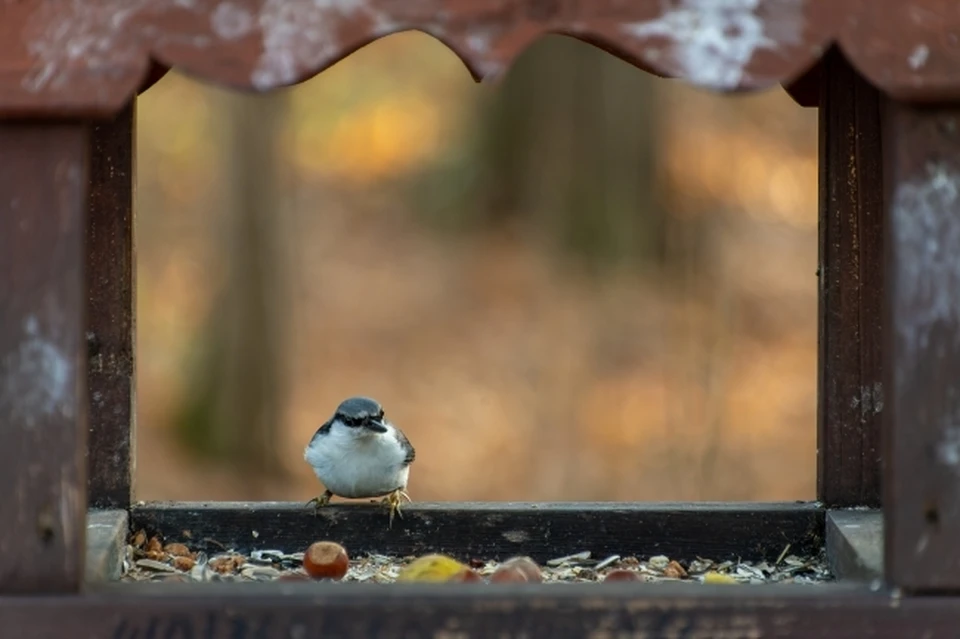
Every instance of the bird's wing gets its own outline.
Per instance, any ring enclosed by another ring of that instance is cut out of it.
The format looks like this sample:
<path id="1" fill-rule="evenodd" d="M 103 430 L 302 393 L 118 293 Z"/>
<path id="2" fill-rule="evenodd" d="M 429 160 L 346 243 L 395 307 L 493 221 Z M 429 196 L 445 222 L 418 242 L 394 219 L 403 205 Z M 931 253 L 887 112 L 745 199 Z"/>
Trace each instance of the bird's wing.
<path id="1" fill-rule="evenodd" d="M 395 427 L 398 441 L 405 452 L 404 464 L 408 465 L 415 460 L 416 453 L 414 448 L 407 437 L 405 435 L 400 429 Z"/>
<path id="2" fill-rule="evenodd" d="M 333 420 L 332 418 L 320 426 L 311 439 L 311 443 L 319 436 L 328 434 L 331 429 Z"/>

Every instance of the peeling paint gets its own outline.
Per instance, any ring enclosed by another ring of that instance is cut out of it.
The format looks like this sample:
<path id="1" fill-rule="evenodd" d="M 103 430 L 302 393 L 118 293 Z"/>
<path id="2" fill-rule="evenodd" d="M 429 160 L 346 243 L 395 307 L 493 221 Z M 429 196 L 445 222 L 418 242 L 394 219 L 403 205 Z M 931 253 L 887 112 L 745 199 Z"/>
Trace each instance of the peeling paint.
<path id="1" fill-rule="evenodd" d="M 334 26 L 339 18 L 350 17 L 367 8 L 367 4 L 362 0 L 312 0 L 308 2 L 290 2 L 286 0 L 265 0 L 260 10 L 258 22 L 262 32 L 262 53 L 252 73 L 251 82 L 255 88 L 262 90 L 281 85 L 291 84 L 305 73 L 320 67 L 326 62 L 335 58 L 341 52 Z"/>
<path id="2" fill-rule="evenodd" d="M 625 33 L 639 39 L 662 37 L 673 41 L 668 53 L 680 68 L 681 76 L 699 86 L 725 90 L 737 88 L 748 77 L 745 70 L 758 49 L 777 50 L 782 47 L 801 43 L 804 26 L 802 3 L 798 0 L 775 0 L 766 20 L 755 14 L 761 0 L 683 0 L 664 4 L 661 16 L 654 20 L 625 24 L 622 28 Z M 655 46 L 645 50 L 647 57 L 654 58 L 660 57 Z"/>
<path id="3" fill-rule="evenodd" d="M 254 29 L 254 16 L 246 9 L 231 2 L 222 2 L 213 11 L 210 16 L 211 28 L 217 36 L 225 40 L 233 40 L 244 37 Z"/>
<path id="4" fill-rule="evenodd" d="M 925 65 L 930 55 L 930 49 L 925 45 L 918 45 L 911 53 L 908 59 L 908 63 L 911 69 L 916 71 Z"/>
<path id="5" fill-rule="evenodd" d="M 940 359 L 960 355 L 960 337 L 954 330 L 960 319 L 960 259 L 960 222 L 956 219 L 960 207 L 960 173 L 944 162 L 928 163 L 924 175 L 899 184 L 895 192 L 892 212 L 894 233 L 905 258 L 898 262 L 896 286 L 899 307 L 908 310 L 901 313 L 898 325 L 898 338 L 903 349 L 905 361 L 895 372 L 897 385 L 909 383 L 915 367 L 926 361 L 934 354 Z M 957 386 L 948 386 L 944 391 L 944 407 L 935 420 L 940 435 L 934 451 L 938 463 L 960 475 L 960 397 Z M 938 330 L 936 342 L 931 346 L 933 330 Z"/>
<path id="6" fill-rule="evenodd" d="M 30 314 L 23 323 L 24 339 L 15 351 L 6 355 L 0 367 L 0 379 L 3 385 L 0 391 L 0 405 L 7 406 L 11 417 L 27 428 L 32 429 L 44 418 L 57 414 L 69 418 L 73 418 L 73 407 L 70 395 L 71 361 L 59 349 L 57 345 L 42 335 L 37 318 Z"/>
<path id="7" fill-rule="evenodd" d="M 35 60 L 34 66 L 21 80 L 22 89 L 33 92 L 62 89 L 66 85 L 71 73 L 79 70 L 92 71 L 105 70 L 134 55 L 136 51 L 135 39 L 130 37 L 125 28 L 131 19 L 151 4 L 150 0 L 105 0 L 95 3 L 74 1 L 59 3 L 44 3 L 25 28 L 23 36 L 28 51 Z"/>
<path id="8" fill-rule="evenodd" d="M 960 471 L 960 425 L 954 425 L 943 429 L 943 433 L 941 439 L 937 445 L 937 457 L 939 462 L 944 465 Z"/>
<path id="9" fill-rule="evenodd" d="M 851 401 L 851 407 L 854 408 L 860 407 L 862 417 L 866 418 L 871 415 L 881 414 L 884 406 L 883 387 L 881 382 L 875 382 L 871 385 L 865 385 L 861 386 L 859 396 L 855 396 Z"/>
<path id="10" fill-rule="evenodd" d="M 960 322 L 960 298 L 955 294 L 960 288 L 960 226 L 954 213 L 960 206 L 960 174 L 942 163 L 932 163 L 926 167 L 926 176 L 899 184 L 896 189 L 892 210 L 894 229 L 898 243 L 910 258 L 902 260 L 897 271 L 897 286 L 903 307 L 910 309 L 910 315 L 901 322 L 898 329 L 907 349 L 915 353 L 929 346 L 930 332 L 935 325 Z M 953 349 L 960 349 L 960 334 L 953 344 Z"/>

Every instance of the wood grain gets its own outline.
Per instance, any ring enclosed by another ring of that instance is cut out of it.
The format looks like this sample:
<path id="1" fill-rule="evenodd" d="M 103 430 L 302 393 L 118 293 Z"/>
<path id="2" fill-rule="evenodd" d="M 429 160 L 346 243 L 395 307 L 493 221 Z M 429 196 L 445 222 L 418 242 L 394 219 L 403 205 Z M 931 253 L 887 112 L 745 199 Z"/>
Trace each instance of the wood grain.
<path id="1" fill-rule="evenodd" d="M 134 468 L 135 376 L 135 278 L 134 221 L 133 203 L 135 106 L 132 102 L 112 120 L 93 124 L 92 133 L 86 237 L 87 347 L 89 414 L 88 496 L 91 506 L 98 508 L 127 508 L 132 498 Z"/>
<path id="2" fill-rule="evenodd" d="M 517 637 L 555 639 L 590 637 L 642 637 L 646 639 L 758 638 L 807 639 L 814 637 L 853 639 L 954 638 L 960 623 L 960 608 L 952 597 L 913 598 L 837 585 L 718 586 L 628 583 L 594 584 L 416 584 L 385 584 L 293 583 L 195 584 L 145 583 L 96 587 L 83 596 L 66 598 L 0 598 L 0 627 L 17 639 L 43 639 L 66 636 L 111 637 L 118 639 L 200 638 L 207 639 L 279 639 L 318 637 L 396 639 L 415 637 Z"/>
<path id="3" fill-rule="evenodd" d="M 0 123 L 0 356 L 0 485 L 5 493 L 0 502 L 0 594 L 78 591 L 83 573 L 86 505 L 84 449 L 86 441 L 86 422 L 83 258 L 85 202 L 89 131 L 81 124 Z"/>
<path id="4" fill-rule="evenodd" d="M 911 591 L 960 591 L 960 373 L 960 106 L 921 108 L 894 103 L 886 115 L 884 147 L 891 192 L 889 196 L 886 312 L 891 353 L 885 386 L 890 390 L 884 411 L 884 449 L 885 563 L 887 581 Z"/>
<path id="5" fill-rule="evenodd" d="M 880 115 L 881 95 L 848 64 L 839 50 L 834 49 L 825 56 L 821 75 L 819 259 L 818 498 L 828 507 L 879 506 L 881 498 L 880 420 L 884 409 L 883 300 L 884 291 L 883 182 Z"/>

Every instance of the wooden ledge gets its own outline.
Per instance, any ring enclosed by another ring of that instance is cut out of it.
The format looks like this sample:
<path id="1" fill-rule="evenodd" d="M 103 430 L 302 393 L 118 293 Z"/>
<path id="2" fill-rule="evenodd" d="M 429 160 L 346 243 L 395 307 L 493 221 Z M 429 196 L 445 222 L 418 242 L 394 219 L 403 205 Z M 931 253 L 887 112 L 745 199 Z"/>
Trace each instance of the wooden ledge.
<path id="1" fill-rule="evenodd" d="M 836 510 L 827 513 L 825 530 L 827 557 L 831 570 L 838 579 L 868 581 L 883 578 L 883 513 L 879 510 Z"/>
<path id="2" fill-rule="evenodd" d="M 128 513 L 123 510 L 90 510 L 87 515 L 86 558 L 85 578 L 87 582 L 105 582 L 118 580 L 121 575 L 129 524 Z"/>
<path id="3" fill-rule="evenodd" d="M 593 585 L 529 584 L 392 585 L 303 583 L 279 584 L 110 584 L 80 596 L 0 597 L 0 625 L 8 636 L 26 639 L 67 636 L 134 638 L 155 637 L 222 637 L 258 639 L 320 637 L 398 639 L 405 637 L 492 637 L 521 636 L 533 638 L 600 637 L 778 637 L 782 639 L 817 637 L 869 637 L 889 639 L 918 636 L 953 637 L 960 626 L 960 610 L 955 599 L 943 597 L 899 597 L 893 593 L 839 585 L 805 586 L 681 586 L 628 583 Z"/>
<path id="4" fill-rule="evenodd" d="M 414 503 L 404 506 L 402 519 L 396 519 L 390 530 L 385 507 L 362 502 L 331 505 L 315 513 L 300 502 L 159 502 L 136 505 L 131 511 L 131 527 L 162 535 L 166 541 L 181 541 L 193 548 L 217 552 L 230 547 L 244 552 L 255 549 L 301 549 L 320 538 L 343 542 L 352 552 L 409 555 L 440 551 L 465 559 L 476 557 L 499 559 L 523 553 L 540 562 L 589 549 L 595 556 L 612 554 L 646 556 L 663 554 L 677 559 L 693 559 L 700 555 L 716 560 L 747 560 L 776 559 L 789 544 L 793 554 L 815 554 L 823 548 L 824 509 L 816 503 L 688 503 L 582 502 L 546 503 L 484 502 Z"/>

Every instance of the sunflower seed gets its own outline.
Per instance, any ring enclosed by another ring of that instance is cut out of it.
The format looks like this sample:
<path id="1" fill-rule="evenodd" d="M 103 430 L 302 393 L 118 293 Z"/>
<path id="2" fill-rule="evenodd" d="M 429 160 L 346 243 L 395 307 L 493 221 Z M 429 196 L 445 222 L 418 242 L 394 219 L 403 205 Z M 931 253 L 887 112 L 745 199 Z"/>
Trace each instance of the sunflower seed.
<path id="1" fill-rule="evenodd" d="M 174 567 L 159 561 L 150 559 L 141 559 L 136 561 L 136 566 L 147 569 L 160 572 L 177 572 Z"/>
<path id="2" fill-rule="evenodd" d="M 584 551 L 579 553 L 578 553 L 550 560 L 545 563 L 549 566 L 560 566 L 564 564 L 582 562 L 590 559 L 591 554 L 590 551 Z"/>

